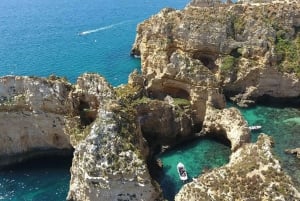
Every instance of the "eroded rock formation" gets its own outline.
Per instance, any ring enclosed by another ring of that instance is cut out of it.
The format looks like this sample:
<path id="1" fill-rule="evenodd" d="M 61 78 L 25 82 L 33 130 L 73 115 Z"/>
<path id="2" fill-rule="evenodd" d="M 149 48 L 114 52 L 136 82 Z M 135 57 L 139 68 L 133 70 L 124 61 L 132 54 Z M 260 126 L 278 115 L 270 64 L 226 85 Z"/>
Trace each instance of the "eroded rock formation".
<path id="1" fill-rule="evenodd" d="M 222 137 L 229 140 L 231 144 L 231 148 L 234 152 L 238 148 L 244 143 L 250 142 L 250 131 L 248 127 L 248 124 L 242 116 L 237 108 L 231 108 L 220 110 L 210 107 L 207 108 L 205 119 L 201 133 L 202 135 L 209 134 L 213 135 L 217 138 Z"/>
<path id="2" fill-rule="evenodd" d="M 231 155 L 229 163 L 223 167 L 215 169 L 195 179 L 190 183 L 185 185 L 175 197 L 175 201 L 183 201 L 187 200 L 194 201 L 221 200 L 225 201 L 234 200 L 296 200 L 300 200 L 300 195 L 293 185 L 291 179 L 282 170 L 278 160 L 274 156 L 271 149 L 272 145 L 272 139 L 265 134 L 261 134 L 259 137 L 257 142 L 253 144 L 245 144 L 239 149 Z"/>
<path id="3" fill-rule="evenodd" d="M 152 157 L 153 149 L 162 146 L 170 146 L 200 135 L 212 135 L 218 138 L 224 138 L 230 142 L 233 153 L 229 164 L 206 173 L 184 187 L 176 197 L 176 200 L 227 200 L 238 199 L 295 200 L 300 199 L 299 194 L 288 177 L 282 171 L 278 161 L 274 157 L 271 151 L 271 139 L 262 134 L 256 144 L 249 144 L 249 131 L 247 123 L 235 108 L 225 109 L 225 99 L 224 94 L 242 104 L 247 105 L 261 97 L 268 96 L 279 98 L 296 98 L 300 96 L 299 70 L 293 66 L 299 61 L 291 52 L 299 52 L 300 28 L 299 3 L 250 4 L 222 4 L 217 1 L 194 0 L 183 10 L 164 9 L 159 13 L 139 25 L 138 32 L 132 53 L 141 56 L 142 66 L 142 76 L 136 72 L 132 74 L 128 84 L 114 89 L 100 76 L 93 74 L 86 74 L 78 78 L 77 84 L 73 85 L 55 77 L 48 79 L 11 76 L 0 78 L 0 142 L 0 165 L 18 160 L 18 155 L 38 150 L 58 150 L 75 148 L 71 174 L 72 172 L 68 200 L 160 200 L 162 195 L 159 187 L 150 176 L 146 161 Z"/>
<path id="4" fill-rule="evenodd" d="M 0 166 L 22 161 L 24 159 L 47 152 L 60 150 L 61 152 L 73 149 L 70 143 L 69 136 L 65 134 L 64 130 L 65 124 L 65 115 L 72 113 L 72 106 L 68 100 L 68 95 L 72 88 L 70 84 L 60 80 L 48 80 L 40 78 L 23 77 L 15 76 L 8 76 L 0 78 L 0 141 L 1 145 L 0 152 Z"/>
<path id="5" fill-rule="evenodd" d="M 299 158 L 300 160 L 300 148 L 296 148 L 294 149 L 286 149 L 285 152 L 291 154 L 295 154 L 297 158 Z"/>
<path id="6" fill-rule="evenodd" d="M 147 81 L 147 89 L 157 96 L 162 93 L 174 96 L 179 96 L 189 99 L 197 112 L 197 119 L 203 122 L 206 100 L 211 97 L 216 107 L 222 107 L 221 89 L 223 89 L 226 95 L 243 104 L 248 104 L 260 97 L 267 96 L 278 98 L 296 98 L 300 96 L 299 70 L 297 66 L 299 61 L 295 55 L 300 49 L 298 42 L 300 38 L 299 32 L 300 20 L 299 12 L 300 8 L 299 2 L 284 3 L 283 1 L 269 4 L 215 4 L 211 6 L 202 5 L 204 1 L 194 1 L 182 11 L 171 9 L 164 9 L 158 14 L 140 24 L 137 29 L 137 36 L 131 54 L 140 54 L 142 63 L 142 71 Z"/>
<path id="7" fill-rule="evenodd" d="M 75 90 L 74 94 L 78 93 L 87 92 L 88 96 L 92 97 L 97 106 L 96 117 L 86 138 L 78 143 L 75 150 L 71 171 L 72 175 L 70 185 L 70 190 L 68 196 L 68 200 L 142 200 L 154 200 L 162 196 L 158 186 L 155 186 L 149 174 L 146 164 L 147 150 L 145 142 L 140 130 L 136 125 L 134 113 L 132 115 L 129 109 L 118 104 L 115 92 L 111 86 L 102 78 L 98 76 L 85 77 L 80 78 L 78 82 L 79 89 Z"/>

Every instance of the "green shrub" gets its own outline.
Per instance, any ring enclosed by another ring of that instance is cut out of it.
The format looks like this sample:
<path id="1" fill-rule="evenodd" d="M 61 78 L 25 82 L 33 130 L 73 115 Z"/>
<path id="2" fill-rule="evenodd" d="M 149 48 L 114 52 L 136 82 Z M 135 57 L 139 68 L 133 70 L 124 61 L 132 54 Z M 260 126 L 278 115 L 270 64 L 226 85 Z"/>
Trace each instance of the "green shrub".
<path id="1" fill-rule="evenodd" d="M 189 106 L 190 105 L 190 101 L 186 99 L 180 98 L 174 98 L 173 101 L 174 99 L 174 104 L 180 106 Z"/>
<path id="2" fill-rule="evenodd" d="M 228 55 L 224 57 L 223 58 L 222 63 L 220 69 L 221 67 L 221 71 L 228 72 L 230 72 L 234 70 L 235 68 L 236 58 L 232 56 Z"/>
<path id="3" fill-rule="evenodd" d="M 300 56 L 299 58 L 300 52 L 300 34 L 297 35 L 296 39 L 292 40 L 288 38 L 286 38 L 284 34 L 280 32 L 277 36 L 275 45 L 275 49 L 276 53 L 282 57 L 278 67 L 279 67 L 278 71 L 290 73 L 296 73 L 300 78 Z"/>

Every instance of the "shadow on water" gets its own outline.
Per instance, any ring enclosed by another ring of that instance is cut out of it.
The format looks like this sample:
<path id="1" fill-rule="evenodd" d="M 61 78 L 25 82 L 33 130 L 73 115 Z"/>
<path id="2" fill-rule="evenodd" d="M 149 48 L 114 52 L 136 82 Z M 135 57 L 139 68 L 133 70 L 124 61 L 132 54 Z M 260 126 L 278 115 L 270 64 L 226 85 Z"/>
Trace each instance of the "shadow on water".
<path id="1" fill-rule="evenodd" d="M 30 159 L 25 162 L 16 164 L 12 166 L 7 167 L 0 170 L 0 200 L 27 201 L 62 201 L 66 199 L 67 193 L 69 188 L 70 174 L 70 169 L 72 162 L 72 155 L 68 155 L 66 156 L 48 156 L 36 159 Z"/>
<path id="2" fill-rule="evenodd" d="M 231 153 L 230 147 L 210 138 L 201 138 L 191 141 L 190 141 L 158 155 L 157 157 L 161 160 L 163 164 L 163 168 L 157 179 L 163 191 L 164 197 L 170 201 L 174 200 L 175 195 L 179 192 L 180 189 L 184 184 L 179 178 L 177 171 L 177 166 L 178 162 L 182 162 L 185 166 L 188 174 L 189 180 L 190 182 L 194 177 L 198 177 L 203 171 L 214 168 L 219 167 L 229 162 L 229 157 Z"/>

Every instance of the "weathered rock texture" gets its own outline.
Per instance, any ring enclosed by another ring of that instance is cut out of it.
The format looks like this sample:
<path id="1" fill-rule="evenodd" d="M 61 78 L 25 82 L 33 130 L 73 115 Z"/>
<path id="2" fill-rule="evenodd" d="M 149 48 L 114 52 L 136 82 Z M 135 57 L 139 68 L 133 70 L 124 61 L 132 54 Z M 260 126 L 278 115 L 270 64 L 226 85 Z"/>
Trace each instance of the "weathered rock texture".
<path id="1" fill-rule="evenodd" d="M 72 147 L 70 143 L 69 136 L 65 134 L 64 130 L 65 124 L 65 115 L 71 112 L 72 107 L 68 99 L 68 95 L 71 89 L 71 85 L 61 80 L 49 80 L 37 78 L 10 76 L 0 78 L 0 141 L 1 145 L 0 152 L 0 166 L 9 164 L 15 162 L 40 154 L 45 151 L 49 152 L 57 150 L 71 150 Z"/>
<path id="2" fill-rule="evenodd" d="M 157 148 L 160 146 L 172 146 L 195 137 L 210 135 L 230 143 L 232 150 L 235 150 L 244 143 L 250 141 L 250 134 L 247 123 L 238 110 L 233 108 L 229 109 L 216 109 L 209 95 L 208 99 L 203 106 L 203 112 L 205 112 L 205 116 L 201 124 L 198 121 L 197 117 L 193 115 L 195 111 L 191 101 L 184 98 L 172 97 L 170 95 L 166 95 L 162 101 L 153 97 L 148 99 L 147 95 L 147 88 L 144 88 L 142 80 L 143 76 L 139 75 L 135 72 L 130 76 L 129 83 L 145 93 L 135 92 L 133 88 L 131 89 L 132 93 L 140 94 L 132 101 L 137 114 L 137 116 L 143 135 L 147 140 L 151 148 Z M 127 89 L 130 88 L 128 84 Z"/>
<path id="3" fill-rule="evenodd" d="M 145 162 L 149 152 L 147 145 L 136 123 L 135 113 L 130 113 L 128 108 L 119 105 L 117 101 L 115 91 L 103 78 L 95 74 L 85 74 L 78 78 L 77 85 L 72 85 L 61 79 L 51 75 L 50 79 L 27 77 L 9 76 L 0 78 L 0 143 L 0 166 L 7 165 L 24 160 L 30 157 L 42 156 L 46 154 L 60 154 L 65 150 L 71 152 L 75 149 L 71 172 L 70 190 L 68 196 L 68 200 L 154 200 L 161 197 L 161 192 L 158 186 L 151 178 Z"/>
<path id="4" fill-rule="evenodd" d="M 237 96 L 235 100 L 247 104 L 263 96 L 269 96 L 277 98 L 295 98 L 300 96 L 299 69 L 299 61 L 295 55 L 300 52 L 299 42 L 300 38 L 299 32 L 300 26 L 300 2 L 286 3 L 282 2 L 266 4 L 215 4 L 208 6 L 204 5 L 207 1 L 195 1 L 183 10 L 164 9 L 158 14 L 145 21 L 138 26 L 136 39 L 131 53 L 141 55 L 143 76 L 147 79 L 145 83 L 148 91 L 155 97 L 170 95 L 174 97 L 181 97 L 190 100 L 195 112 L 196 120 L 201 124 L 205 115 L 205 102 L 210 98 L 215 107 L 223 108 L 224 104 L 221 93 L 222 88 L 229 97 Z"/>
<path id="5" fill-rule="evenodd" d="M 77 84 L 81 90 L 75 90 L 75 94 L 82 90 L 88 92 L 88 96 L 92 98 L 97 105 L 96 117 L 91 126 L 91 130 L 85 139 L 78 143 L 75 150 L 71 171 L 72 175 L 70 185 L 70 189 L 67 200 L 83 200 L 87 201 L 91 200 L 156 200 L 161 196 L 161 192 L 152 180 L 149 174 L 145 161 L 148 153 L 145 142 L 139 128 L 136 125 L 134 113 L 130 113 L 130 109 L 118 104 L 115 92 L 107 83 L 103 78 L 96 76 L 80 78 Z"/>
<path id="6" fill-rule="evenodd" d="M 215 109 L 209 106 L 206 112 L 205 120 L 201 134 L 207 134 L 205 133 L 211 134 L 216 136 L 214 137 L 222 137 L 221 135 L 223 134 L 223 138 L 229 140 L 231 144 L 231 148 L 233 151 L 240 147 L 242 144 L 250 141 L 250 131 L 248 127 L 248 124 L 242 116 L 238 109 L 234 108 L 231 108 L 220 110 Z"/>
<path id="7" fill-rule="evenodd" d="M 188 200 L 192 201 L 223 200 L 221 201 L 238 200 L 280 200 L 284 201 L 295 200 L 300 200 L 300 193 L 294 188 L 291 180 L 282 170 L 278 160 L 274 156 L 271 150 L 272 140 L 267 135 L 261 134 L 255 144 L 245 144 L 239 149 L 231 155 L 229 164 L 211 171 L 197 178 L 192 182 L 185 185 L 175 197 L 175 201 L 184 201 Z"/>

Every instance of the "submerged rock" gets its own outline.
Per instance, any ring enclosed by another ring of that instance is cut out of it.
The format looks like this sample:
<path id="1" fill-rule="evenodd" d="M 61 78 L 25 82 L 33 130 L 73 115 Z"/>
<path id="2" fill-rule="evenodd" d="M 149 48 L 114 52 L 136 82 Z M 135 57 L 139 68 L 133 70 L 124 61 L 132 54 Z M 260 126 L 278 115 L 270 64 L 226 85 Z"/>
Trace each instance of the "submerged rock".
<path id="1" fill-rule="evenodd" d="M 286 149 L 285 152 L 289 154 L 295 154 L 297 157 L 298 158 L 300 159 L 300 148 L 296 148 L 294 149 Z"/>
<path id="2" fill-rule="evenodd" d="M 300 193 L 295 188 L 289 176 L 286 175 L 282 170 L 278 160 L 274 156 L 271 149 L 273 143 L 271 138 L 264 134 L 260 134 L 256 143 L 245 144 L 231 155 L 229 163 L 223 167 L 214 169 L 200 176 L 184 186 L 176 196 L 175 201 L 192 200 L 202 201 L 213 200 L 266 200 L 300 200 Z"/>

